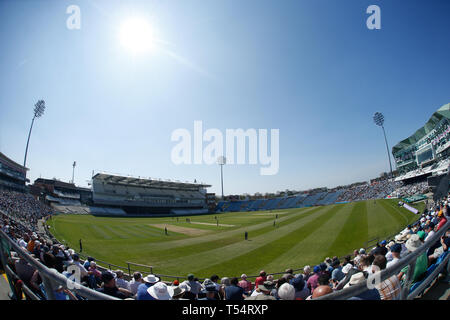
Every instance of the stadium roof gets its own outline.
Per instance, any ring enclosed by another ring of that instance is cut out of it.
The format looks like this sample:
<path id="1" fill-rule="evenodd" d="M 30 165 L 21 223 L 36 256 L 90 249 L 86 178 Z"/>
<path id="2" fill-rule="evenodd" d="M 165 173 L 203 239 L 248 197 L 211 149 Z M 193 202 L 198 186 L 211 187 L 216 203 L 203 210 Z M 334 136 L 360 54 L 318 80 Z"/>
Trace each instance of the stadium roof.
<path id="1" fill-rule="evenodd" d="M 434 113 L 426 124 L 415 132 L 414 134 L 400 142 L 392 148 L 392 153 L 394 154 L 401 150 L 413 145 L 433 130 L 440 121 L 444 118 L 450 119 L 450 103 L 445 105 L 440 108 Z"/>
<path id="2" fill-rule="evenodd" d="M 114 174 L 98 173 L 93 176 L 92 180 L 93 179 L 99 180 L 107 183 L 122 184 L 138 186 L 143 187 L 160 188 L 175 189 L 195 189 L 211 187 L 211 185 L 200 183 L 194 183 L 175 181 L 163 180 L 157 179 L 136 177 L 116 175 Z"/>
<path id="3" fill-rule="evenodd" d="M 21 165 L 9 158 L 7 156 L 0 152 L 0 160 L 7 165 L 19 171 L 26 173 L 29 169 Z"/>

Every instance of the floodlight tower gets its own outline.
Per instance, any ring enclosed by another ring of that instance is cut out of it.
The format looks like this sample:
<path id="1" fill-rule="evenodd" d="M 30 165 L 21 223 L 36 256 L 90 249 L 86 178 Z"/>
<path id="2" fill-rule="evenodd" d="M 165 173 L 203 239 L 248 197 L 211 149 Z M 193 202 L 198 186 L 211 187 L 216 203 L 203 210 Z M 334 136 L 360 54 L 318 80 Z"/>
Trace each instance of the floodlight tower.
<path id="1" fill-rule="evenodd" d="M 389 162 L 390 168 L 390 176 L 392 179 L 393 175 L 392 170 L 391 158 L 389 153 L 389 149 L 387 140 L 384 127 L 384 117 L 382 113 L 378 112 L 376 112 L 373 118 L 376 125 L 382 127 L 383 132 L 386 145 Z"/>
<path id="2" fill-rule="evenodd" d="M 74 183 L 74 172 L 76 164 L 76 161 L 74 161 L 72 166 L 73 166 L 72 181 L 73 185 Z"/>
<path id="3" fill-rule="evenodd" d="M 221 168 L 221 180 L 222 196 L 222 200 L 224 199 L 223 184 L 223 165 L 227 164 L 226 163 L 226 157 L 222 156 L 218 157 L 217 161 Z"/>
<path id="4" fill-rule="evenodd" d="M 45 108 L 45 101 L 43 100 L 39 100 L 35 105 L 34 111 L 34 115 L 32 121 L 28 137 L 27 142 L 24 160 L 24 165 L 23 165 L 25 168 L 26 164 L 27 154 L 29 142 L 34 122 L 35 119 L 40 117 L 44 114 Z"/>

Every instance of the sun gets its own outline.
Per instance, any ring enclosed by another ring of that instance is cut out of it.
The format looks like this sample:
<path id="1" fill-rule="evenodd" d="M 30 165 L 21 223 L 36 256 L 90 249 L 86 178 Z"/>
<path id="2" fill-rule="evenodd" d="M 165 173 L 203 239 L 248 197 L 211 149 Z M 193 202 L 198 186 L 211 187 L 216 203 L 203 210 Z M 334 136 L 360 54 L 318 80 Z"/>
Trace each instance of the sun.
<path id="1" fill-rule="evenodd" d="M 138 53 L 145 53 L 150 51 L 155 48 L 155 36 L 154 31 L 151 26 L 146 20 L 139 18 L 130 18 L 122 23 L 119 30 L 119 37 L 121 45 L 135 54 Z"/>

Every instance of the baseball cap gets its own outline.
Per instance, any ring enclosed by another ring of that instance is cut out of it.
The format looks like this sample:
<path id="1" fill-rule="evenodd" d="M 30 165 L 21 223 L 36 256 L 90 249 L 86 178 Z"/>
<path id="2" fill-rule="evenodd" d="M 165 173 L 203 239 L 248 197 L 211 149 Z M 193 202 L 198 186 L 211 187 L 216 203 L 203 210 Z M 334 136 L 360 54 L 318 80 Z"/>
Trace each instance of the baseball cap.
<path id="1" fill-rule="evenodd" d="M 385 245 L 388 243 L 386 242 L 388 241 L 384 240 L 380 242 L 381 245 Z"/>
<path id="2" fill-rule="evenodd" d="M 400 253 L 402 250 L 402 246 L 400 244 L 396 243 L 393 245 L 392 245 L 390 249 L 392 253 L 393 252 Z"/>
<path id="3" fill-rule="evenodd" d="M 318 266 L 314 266 L 313 271 L 315 273 L 317 273 L 321 271 L 321 268 Z"/>

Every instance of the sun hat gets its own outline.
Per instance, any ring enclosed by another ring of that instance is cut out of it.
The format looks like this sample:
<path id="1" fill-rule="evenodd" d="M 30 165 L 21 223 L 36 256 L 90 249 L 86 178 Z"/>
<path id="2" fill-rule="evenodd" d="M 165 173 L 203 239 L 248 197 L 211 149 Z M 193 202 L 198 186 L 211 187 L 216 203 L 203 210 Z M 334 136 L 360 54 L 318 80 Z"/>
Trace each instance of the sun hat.
<path id="1" fill-rule="evenodd" d="M 347 264 L 342 268 L 342 272 L 345 274 L 346 274 L 354 267 L 349 263 Z"/>
<path id="2" fill-rule="evenodd" d="M 363 272 L 358 272 L 351 277 L 349 282 L 344 286 L 344 288 L 348 288 L 350 286 L 356 285 L 360 283 L 362 283 L 366 281 L 366 279 Z"/>
<path id="3" fill-rule="evenodd" d="M 400 235 L 396 235 L 395 238 L 395 242 L 398 243 L 404 243 L 407 239 L 407 234 L 398 234 Z"/>
<path id="4" fill-rule="evenodd" d="M 242 274 L 241 277 L 242 279 L 246 279 L 247 277 L 247 275 L 246 274 Z"/>
<path id="5" fill-rule="evenodd" d="M 394 241 L 390 241 L 386 246 L 389 250 L 395 243 Z"/>
<path id="6" fill-rule="evenodd" d="M 278 296 L 283 300 L 295 300 L 295 290 L 293 286 L 288 283 L 285 283 L 281 285 L 278 290 Z"/>
<path id="7" fill-rule="evenodd" d="M 156 283 L 160 280 L 159 278 L 152 274 L 149 275 L 143 278 L 144 281 L 148 283 Z"/>
<path id="8" fill-rule="evenodd" d="M 172 289 L 173 289 L 173 293 L 172 297 L 178 296 L 184 293 L 185 291 L 185 289 L 183 288 L 178 287 L 180 286 L 173 286 Z"/>
<path id="9" fill-rule="evenodd" d="M 266 281 L 262 284 L 258 285 L 258 288 L 263 291 L 271 291 L 275 286 L 273 282 L 271 281 Z"/>
<path id="10" fill-rule="evenodd" d="M 417 234 L 413 234 L 408 240 L 405 245 L 408 250 L 412 252 L 419 248 L 422 244 L 418 235 Z"/>
<path id="11" fill-rule="evenodd" d="M 173 295 L 174 291 L 172 287 L 168 286 L 164 283 L 163 282 L 159 282 L 147 289 L 148 293 L 154 298 L 158 300 L 170 300 Z"/>

